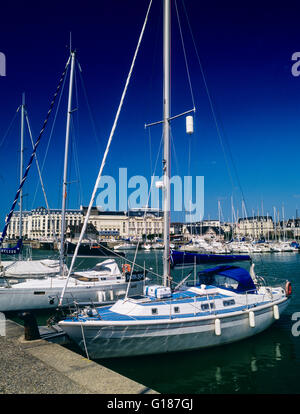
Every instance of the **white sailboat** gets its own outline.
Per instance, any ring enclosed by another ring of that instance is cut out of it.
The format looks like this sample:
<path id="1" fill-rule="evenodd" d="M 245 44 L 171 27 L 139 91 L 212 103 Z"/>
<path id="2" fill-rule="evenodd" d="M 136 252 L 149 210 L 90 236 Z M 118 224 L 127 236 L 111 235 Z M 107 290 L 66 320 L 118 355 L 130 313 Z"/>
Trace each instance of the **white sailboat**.
<path id="1" fill-rule="evenodd" d="M 58 305 L 61 293 L 65 286 L 66 282 L 67 267 L 64 261 L 65 207 L 66 209 L 65 199 L 67 180 L 67 166 L 70 118 L 72 111 L 72 93 L 75 59 L 75 52 L 71 52 L 68 62 L 71 66 L 70 73 L 68 107 L 66 133 L 62 207 L 62 221 L 60 255 L 60 260 L 50 261 L 44 260 L 12 263 L 10 274 L 15 275 L 19 268 L 22 277 L 29 280 L 15 284 L 10 284 L 8 278 L 9 267 L 4 271 L 5 281 L 0 287 L 0 312 L 43 309 L 51 308 L 55 309 Z M 94 268 L 79 272 L 72 272 L 61 306 L 67 306 L 75 302 L 80 305 L 86 303 L 97 303 L 101 305 L 114 302 L 126 294 L 130 296 L 142 294 L 144 285 L 145 271 L 134 271 L 128 264 L 123 266 L 121 272 L 116 261 L 108 259 L 97 264 Z M 34 276 L 39 279 L 32 279 Z"/>
<path id="2" fill-rule="evenodd" d="M 59 261 L 55 259 L 43 258 L 45 259 L 33 259 L 31 258 L 25 259 L 22 253 L 23 248 L 22 244 L 23 234 L 23 191 L 21 187 L 19 197 L 20 197 L 19 210 L 19 239 L 17 245 L 21 247 L 16 250 L 15 256 L 17 256 L 16 260 L 2 260 L 0 274 L 0 278 L 6 278 L 21 279 L 46 277 L 58 275 L 60 271 Z M 24 131 L 25 115 L 28 125 L 29 132 L 31 135 L 31 132 L 27 115 L 27 111 L 25 105 L 25 95 L 23 92 L 22 97 L 22 103 L 18 110 L 20 110 L 21 117 L 20 140 L 20 185 L 22 182 L 24 170 L 23 166 L 24 150 Z M 14 249 L 10 248 L 6 249 L 1 249 L 2 253 L 7 253 L 11 254 Z M 36 162 L 38 167 L 37 157 Z"/>
<path id="3" fill-rule="evenodd" d="M 134 250 L 136 249 L 136 245 L 132 243 L 126 243 L 128 242 L 124 243 L 123 243 L 115 245 L 113 249 L 116 251 L 130 250 Z"/>
<path id="4" fill-rule="evenodd" d="M 170 174 L 169 131 L 170 125 L 169 101 L 170 95 L 169 84 L 170 62 L 170 0 L 164 0 L 164 114 L 163 118 L 164 130 L 164 179 L 163 183 L 164 203 L 164 228 L 163 285 L 146 286 L 143 298 L 126 298 L 118 301 L 111 306 L 87 308 L 59 322 L 60 327 L 83 349 L 89 358 L 109 358 L 191 350 L 226 344 L 252 336 L 266 329 L 278 318 L 288 304 L 291 293 L 291 286 L 289 282 L 283 287 L 264 286 L 263 279 L 255 276 L 253 264 L 249 273 L 245 269 L 233 266 L 220 266 L 200 272 L 189 282 L 187 277 L 173 289 L 170 288 L 171 280 L 169 269 L 170 238 L 169 232 Z"/>
<path id="5" fill-rule="evenodd" d="M 90 270 L 74 272 L 69 281 L 64 297 L 62 306 L 73 306 L 74 304 L 81 306 L 91 303 L 101 305 L 113 303 L 120 298 L 124 297 L 127 291 L 130 296 L 140 295 L 143 291 L 144 282 L 145 276 L 143 272 L 136 272 L 132 275 L 130 284 L 129 286 L 130 274 L 125 266 L 121 271 L 114 259 L 108 259 L 97 264 Z M 8 283 L 0 286 L 0 312 L 46 309 L 56 309 L 60 298 L 61 292 L 65 285 L 66 279 L 65 275 L 40 279 L 32 279 L 12 285 Z"/>

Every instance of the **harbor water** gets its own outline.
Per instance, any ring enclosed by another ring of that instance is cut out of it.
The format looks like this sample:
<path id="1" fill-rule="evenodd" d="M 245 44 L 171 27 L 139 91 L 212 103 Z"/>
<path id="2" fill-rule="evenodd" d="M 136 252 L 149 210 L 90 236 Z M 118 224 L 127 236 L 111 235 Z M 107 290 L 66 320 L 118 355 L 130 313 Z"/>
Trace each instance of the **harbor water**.
<path id="1" fill-rule="evenodd" d="M 292 297 L 289 307 L 271 327 L 262 333 L 245 340 L 219 347 L 203 350 L 187 352 L 127 358 L 109 359 L 98 361 L 102 365 L 161 393 L 222 394 L 300 394 L 300 253 L 292 253 L 269 253 L 252 255 L 256 274 L 264 277 L 269 284 L 274 284 L 273 278 L 291 281 L 293 290 Z M 159 274 L 162 270 L 162 250 L 148 252 L 140 251 L 137 256 L 137 263 Z M 78 259 L 78 268 L 84 269 L 102 260 L 94 259 Z M 178 281 L 187 274 L 189 270 L 174 270 L 173 279 Z M 51 311 L 40 313 L 38 321 L 41 325 L 50 315 Z M 45 251 L 34 251 L 33 257 L 45 255 Z M 125 254 L 131 261 L 134 256 L 134 250 Z M 249 264 L 242 262 L 237 264 L 249 269 Z M 152 274 L 152 281 L 159 282 Z M 205 266 L 198 266 L 197 270 L 201 270 Z M 48 251 L 49 256 L 55 253 Z"/>

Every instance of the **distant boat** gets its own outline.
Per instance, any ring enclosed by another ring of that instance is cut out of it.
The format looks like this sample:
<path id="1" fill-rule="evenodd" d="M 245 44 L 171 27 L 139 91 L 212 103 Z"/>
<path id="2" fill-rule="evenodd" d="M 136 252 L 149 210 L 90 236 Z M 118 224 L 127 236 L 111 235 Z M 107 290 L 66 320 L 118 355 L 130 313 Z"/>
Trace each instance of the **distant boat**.
<path id="1" fill-rule="evenodd" d="M 109 257 L 124 256 L 123 252 L 116 254 L 113 250 L 108 248 L 107 243 L 103 242 L 101 244 L 95 243 L 81 243 L 79 247 L 78 253 L 77 257 Z M 66 254 L 69 256 L 73 256 L 74 253 L 77 245 L 76 243 L 68 242 L 66 242 Z"/>
<path id="2" fill-rule="evenodd" d="M 158 249 L 156 250 L 160 249 L 164 249 L 164 247 L 163 243 L 161 243 L 157 242 L 158 243 L 154 243 L 152 246 L 153 249 Z"/>
<path id="3" fill-rule="evenodd" d="M 142 250 L 143 249 L 147 251 L 150 251 L 152 249 L 152 245 L 150 244 L 143 244 L 142 246 Z"/>
<path id="4" fill-rule="evenodd" d="M 132 243 L 122 243 L 124 244 L 119 244 L 115 246 L 114 245 L 114 250 L 118 251 L 121 250 L 134 250 L 136 249 L 136 245 Z"/>

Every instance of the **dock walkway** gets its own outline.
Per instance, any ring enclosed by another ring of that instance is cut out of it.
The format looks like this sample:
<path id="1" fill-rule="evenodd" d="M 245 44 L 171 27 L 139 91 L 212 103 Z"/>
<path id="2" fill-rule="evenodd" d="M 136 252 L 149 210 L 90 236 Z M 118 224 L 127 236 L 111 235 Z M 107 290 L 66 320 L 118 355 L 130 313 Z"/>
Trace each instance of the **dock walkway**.
<path id="1" fill-rule="evenodd" d="M 24 328 L 12 320 L 6 320 L 6 329 L 5 336 L 0 336 L 0 394 L 152 394 L 156 392 L 107 368 L 76 353 L 62 346 L 42 339 L 31 341 L 24 341 Z"/>

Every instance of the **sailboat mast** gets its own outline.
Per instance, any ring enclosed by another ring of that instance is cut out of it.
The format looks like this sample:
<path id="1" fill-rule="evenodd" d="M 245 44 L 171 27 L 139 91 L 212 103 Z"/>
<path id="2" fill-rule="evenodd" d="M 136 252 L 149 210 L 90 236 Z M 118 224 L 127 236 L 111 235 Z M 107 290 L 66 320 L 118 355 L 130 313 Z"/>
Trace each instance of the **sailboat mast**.
<path id="1" fill-rule="evenodd" d="M 170 267 L 169 263 L 170 251 L 170 150 L 169 152 L 170 144 L 170 127 L 169 123 L 170 113 L 170 42 L 171 38 L 170 21 L 170 0 L 164 0 L 163 35 L 163 74 L 164 72 L 163 81 L 163 125 L 164 147 L 163 172 L 164 180 L 163 202 L 164 220 L 164 243 L 163 266 L 164 287 L 169 285 Z"/>
<path id="2" fill-rule="evenodd" d="M 21 184 L 23 177 L 23 168 L 24 148 L 24 123 L 25 103 L 25 93 L 22 94 L 21 116 L 21 122 L 20 143 L 20 184 Z M 19 236 L 20 240 L 22 238 L 23 220 L 23 189 L 20 190 L 19 217 Z"/>
<path id="3" fill-rule="evenodd" d="M 64 166 L 63 184 L 62 199 L 62 204 L 61 227 L 61 232 L 60 255 L 60 271 L 63 275 L 64 255 L 64 251 L 65 225 L 66 198 L 67 194 L 67 181 L 68 159 L 69 140 L 70 130 L 70 124 L 72 109 L 72 103 L 73 81 L 74 76 L 75 56 L 75 52 L 71 52 L 71 64 L 69 85 L 68 104 L 67 114 L 66 133 L 65 143 Z"/>

